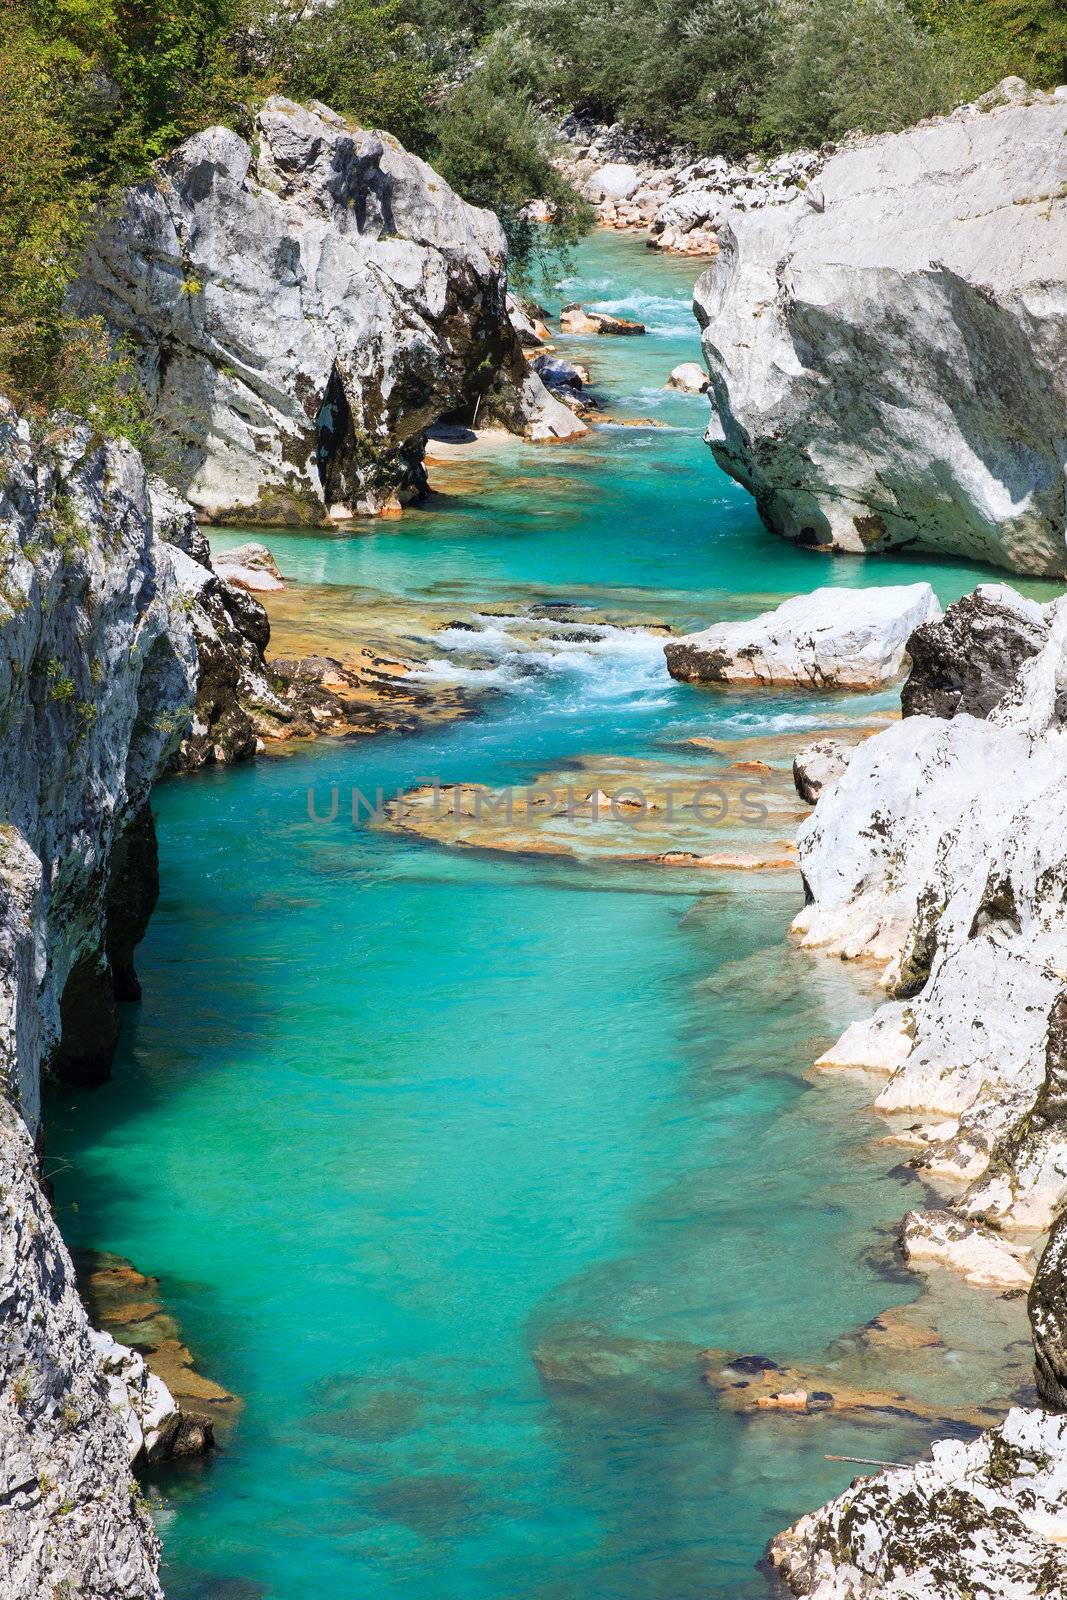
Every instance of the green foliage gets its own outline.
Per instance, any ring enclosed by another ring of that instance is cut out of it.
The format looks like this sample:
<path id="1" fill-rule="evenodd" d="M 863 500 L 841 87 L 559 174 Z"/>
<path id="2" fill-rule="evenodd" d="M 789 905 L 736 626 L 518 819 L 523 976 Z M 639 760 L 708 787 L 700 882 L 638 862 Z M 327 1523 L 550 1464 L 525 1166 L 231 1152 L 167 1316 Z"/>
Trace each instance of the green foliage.
<path id="1" fill-rule="evenodd" d="M 827 138 L 835 139 L 854 129 L 877 133 L 903 128 L 952 104 L 963 77 L 947 41 L 936 41 L 919 27 L 902 0 L 810 0 L 787 36 L 765 90 L 758 132 L 763 143 L 785 147 L 817 144 Z"/>
<path id="2" fill-rule="evenodd" d="M 76 691 L 74 680 L 65 670 L 58 658 L 53 658 L 48 661 L 46 672 L 48 698 L 58 704 L 67 704 L 74 698 Z"/>
<path id="3" fill-rule="evenodd" d="M 1032 87 L 1049 88 L 1067 81 L 1067 7 L 1062 0 L 912 0 L 912 8 L 925 27 L 948 42 L 963 64 L 972 92 L 986 90 L 1007 75 L 1019 75 Z"/>
<path id="4" fill-rule="evenodd" d="M 145 448 L 152 441 L 128 352 L 110 347 L 100 324 L 72 318 L 63 301 L 98 210 L 191 132 L 217 121 L 248 134 L 256 105 L 270 92 L 320 99 L 357 123 L 387 131 L 434 164 L 465 198 L 498 211 L 509 238 L 513 273 L 520 282 L 553 275 L 590 214 L 555 168 L 554 118 L 572 109 L 626 122 L 660 139 L 730 156 L 837 137 L 854 127 L 873 132 L 900 127 L 989 87 L 1010 72 L 1042 87 L 1067 79 L 1067 7 L 1062 0 L 585 0 L 341 0 L 308 16 L 303 0 L 0 0 L 0 388 L 34 416 L 56 405 L 92 418 L 100 433 L 123 433 Z M 525 204 L 541 196 L 552 201 L 557 222 L 546 229 L 524 219 Z M 182 288 L 191 301 L 203 288 L 191 274 Z"/>
<path id="5" fill-rule="evenodd" d="M 414 150 L 425 146 L 431 128 L 433 75 L 417 30 L 404 14 L 402 0 L 340 0 L 327 11 L 304 16 L 290 29 L 279 26 L 272 41 L 271 64 L 274 77 L 285 86 L 285 92 L 297 100 L 316 98 L 365 125 L 388 131 Z"/>
<path id="6" fill-rule="evenodd" d="M 72 139 L 55 110 L 49 60 L 25 29 L 12 27 L 8 18 L 0 28 L 0 83 L 4 99 L 0 119 L 0 383 L 17 398 L 34 397 L 48 386 L 48 374 L 61 354 L 64 335 L 62 316 L 63 297 L 82 246 L 91 191 Z"/>
<path id="7" fill-rule="evenodd" d="M 0 388 L 31 414 L 57 406 L 91 417 L 101 432 L 123 433 L 143 445 L 149 437 L 128 357 L 110 348 L 99 323 L 78 320 L 65 311 L 63 302 L 95 214 L 121 184 L 140 176 L 180 137 L 212 120 L 232 119 L 258 82 L 247 60 L 253 13 L 247 0 L 185 0 L 181 6 L 136 0 L 6 0 L 0 18 Z"/>
<path id="8" fill-rule="evenodd" d="M 649 39 L 623 107 L 653 133 L 735 157 L 751 149 L 762 96 L 781 29 L 781 13 L 777 0 L 701 0 L 695 5 L 684 0 L 661 0 L 653 15 Z"/>
<path id="9" fill-rule="evenodd" d="M 534 108 L 520 84 L 510 79 L 499 56 L 490 51 L 481 68 L 470 75 L 448 98 L 438 118 L 432 159 L 449 183 L 469 201 L 497 212 L 509 242 L 512 281 L 524 289 L 535 275 L 542 284 L 556 277 L 566 262 L 569 248 L 591 223 L 591 212 L 552 164 L 560 141 L 546 117 Z M 523 209 L 532 197 L 543 197 L 551 203 L 556 218 L 548 228 L 525 219 Z"/>

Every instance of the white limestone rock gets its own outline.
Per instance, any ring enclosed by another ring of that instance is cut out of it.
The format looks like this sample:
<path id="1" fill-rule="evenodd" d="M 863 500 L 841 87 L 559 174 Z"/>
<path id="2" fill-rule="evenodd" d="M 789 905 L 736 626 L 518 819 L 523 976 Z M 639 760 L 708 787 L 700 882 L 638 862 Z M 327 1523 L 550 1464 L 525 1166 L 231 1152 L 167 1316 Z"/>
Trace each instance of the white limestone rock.
<path id="1" fill-rule="evenodd" d="M 588 198 L 595 201 L 607 199 L 628 200 L 641 186 L 641 177 L 637 168 L 627 163 L 608 163 L 592 173 L 585 185 L 585 193 Z"/>
<path id="2" fill-rule="evenodd" d="M 280 571 L 270 550 L 259 542 L 249 542 L 233 549 L 220 552 L 213 558 L 212 565 L 217 575 L 225 582 L 250 592 L 272 592 L 282 589 L 284 585 Z"/>
<path id="3" fill-rule="evenodd" d="M 1035 1262 L 1031 1252 L 981 1225 L 968 1223 L 947 1209 L 909 1212 L 902 1223 L 901 1241 L 905 1259 L 910 1263 L 931 1263 L 948 1266 L 977 1286 L 1002 1289 L 1027 1289 L 1033 1277 Z"/>
<path id="4" fill-rule="evenodd" d="M 871 1020 L 848 1030 L 826 1064 L 869 1062 L 890 1074 L 875 1104 L 885 1112 L 937 1114 L 959 1122 L 952 1138 L 934 1138 L 917 1166 L 969 1185 L 953 1204 L 954 1215 L 1006 1229 L 1042 1231 L 1067 1204 L 1067 897 L 1067 601 L 1060 600 L 1027 619 L 1025 601 L 1001 596 L 997 607 L 1016 610 L 1036 630 L 1008 672 L 1009 652 L 994 651 L 1003 670 L 987 717 L 911 715 L 864 742 L 798 833 L 798 857 L 809 900 L 792 925 L 800 943 L 848 958 L 872 959 L 884 965 L 883 984 L 893 997 Z M 927 688 L 963 682 L 958 669 L 968 650 L 967 618 L 977 631 L 975 650 L 989 652 L 989 607 L 969 606 L 936 634 L 945 649 L 944 671 L 934 658 L 935 638 L 923 666 Z"/>
<path id="5" fill-rule="evenodd" d="M 153 900 L 149 789 L 189 725 L 197 678 L 195 641 L 174 565 L 191 559 L 156 536 L 144 467 L 129 444 L 95 442 L 89 427 L 53 417 L 38 448 L 7 402 L 0 402 L 0 870 L 0 1443 L 3 1486 L 0 1593 L 13 1596 L 100 1595 L 112 1600 L 158 1600 L 158 1547 L 149 1518 L 134 1499 L 125 1418 L 113 1410 L 68 1255 L 38 1181 L 32 1136 L 39 1122 L 41 1067 L 46 1059 L 61 1076 L 82 1080 L 105 1075 L 117 1028 L 114 996 Z M 142 1435 L 162 1426 L 161 1397 L 146 1379 Z"/>
<path id="6" fill-rule="evenodd" d="M 1012 1409 L 1003 1424 L 969 1441 L 947 1440 L 933 1444 L 930 1460 L 865 1477 L 823 1508 L 804 1517 L 770 1543 L 769 1560 L 793 1593 L 811 1600 L 957 1600 L 962 1594 L 986 1600 L 1048 1600 L 1067 1591 L 1067 1418 L 1033 1410 Z"/>
<path id="7" fill-rule="evenodd" d="M 896 679 L 905 667 L 907 641 L 915 628 L 940 616 L 940 606 L 929 584 L 856 590 L 825 588 L 795 597 L 749 621 L 724 623 L 669 642 L 664 648 L 670 675 L 683 681 L 824 689 L 874 690 Z"/>
<path id="8" fill-rule="evenodd" d="M 109 1401 L 114 1412 L 121 1417 L 127 1444 L 127 1456 L 131 1465 L 141 1460 L 154 1461 L 164 1454 L 166 1445 L 180 1425 L 180 1409 L 163 1380 L 149 1370 L 142 1355 L 119 1342 L 108 1331 L 90 1330 L 90 1340 L 107 1381 Z"/>
<path id="9" fill-rule="evenodd" d="M 667 381 L 666 387 L 690 394 L 704 394 L 709 390 L 710 380 L 705 369 L 698 362 L 683 362 L 672 369 Z"/>
<path id="10" fill-rule="evenodd" d="M 66 1593 L 118 1600 L 163 1600 L 158 1578 L 159 1546 L 149 1514 L 136 1497 L 129 1464 L 143 1449 L 144 1429 L 133 1410 L 125 1383 L 105 1374 L 76 1288 L 72 1263 L 39 1184 L 32 1140 L 13 1106 L 0 1097 L 0 1495 L 4 1536 L 0 1541 L 0 1594 L 15 1600 L 47 1600 Z M 0 918 L 5 941 L 12 935 L 9 853 Z M 0 990 L 5 1005 L 11 1001 L 10 985 L 6 977 Z M 145 1419 L 154 1423 L 158 1408 L 150 1403 Z"/>
<path id="11" fill-rule="evenodd" d="M 842 774 L 851 758 L 854 746 L 841 739 L 822 738 L 811 742 L 800 750 L 794 758 L 792 769 L 795 787 L 800 798 L 813 805 L 824 789 Z"/>
<path id="12" fill-rule="evenodd" d="M 1067 446 L 1062 421 L 1067 398 L 1067 97 L 1002 93 L 990 109 L 971 107 L 900 133 L 844 142 L 796 198 L 743 211 L 734 205 L 718 222 L 719 257 L 696 286 L 695 305 L 712 382 L 714 416 L 706 437 L 720 465 L 753 493 L 766 525 L 793 540 L 856 552 L 899 546 L 955 553 L 1023 573 L 1067 573 L 1063 487 Z"/>
<path id="13" fill-rule="evenodd" d="M 275 96 L 258 115 L 253 143 L 219 126 L 190 137 L 104 221 L 89 251 L 75 302 L 131 341 L 157 419 L 172 437 L 180 488 L 202 516 L 217 521 L 320 523 L 393 507 L 421 493 L 423 431 L 444 414 L 463 408 L 540 437 L 568 437 L 585 430 L 527 370 L 506 306 L 506 241 L 495 215 L 463 203 L 440 177 L 387 134 L 352 127 L 324 106 L 305 108 Z"/>

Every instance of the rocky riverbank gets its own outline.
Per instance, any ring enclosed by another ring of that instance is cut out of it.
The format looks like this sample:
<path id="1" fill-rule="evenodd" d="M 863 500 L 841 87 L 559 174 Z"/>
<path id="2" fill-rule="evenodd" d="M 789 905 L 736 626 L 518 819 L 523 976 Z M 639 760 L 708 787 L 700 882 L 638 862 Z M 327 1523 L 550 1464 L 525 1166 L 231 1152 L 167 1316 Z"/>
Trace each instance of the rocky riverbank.
<path id="1" fill-rule="evenodd" d="M 388 135 L 354 128 L 324 105 L 303 107 L 275 96 L 259 112 L 252 143 L 219 126 L 195 135 L 174 151 L 152 179 L 131 189 L 91 244 L 75 303 L 129 341 L 158 426 L 170 444 L 172 478 L 203 519 L 254 524 L 318 524 L 399 509 L 426 489 L 422 457 L 425 429 L 445 416 L 491 419 L 531 439 L 568 438 L 586 430 L 528 368 L 507 312 L 506 241 L 495 215 L 462 202 L 440 177 Z"/>
<path id="2" fill-rule="evenodd" d="M 1067 1229 L 1067 1144 L 1062 1102 L 1064 831 L 1059 814 L 1065 780 L 1062 694 L 1067 601 L 1038 606 L 1002 586 L 986 586 L 917 631 L 909 647 L 914 667 L 903 693 L 903 720 L 859 745 L 821 795 L 797 842 L 808 903 L 793 925 L 800 942 L 844 958 L 879 962 L 890 998 L 872 1017 L 853 1026 L 816 1066 L 865 1070 L 887 1079 L 874 1104 L 916 1151 L 910 1165 L 954 1197 L 942 1209 L 910 1212 L 900 1232 L 904 1255 L 918 1270 L 947 1265 L 972 1282 L 1015 1294 L 1029 1286 L 1038 1393 L 1058 1411 L 1067 1392 L 1067 1326 L 1062 1267 Z M 970 1444 L 941 1443 L 927 1462 L 864 1481 L 772 1542 L 771 1559 L 796 1593 L 827 1600 L 844 1593 L 939 1598 L 966 1592 L 1028 1598 L 1058 1592 L 1067 1579 L 1067 1434 L 1062 1416 L 1014 1410 L 1004 1423 Z"/>
<path id="3" fill-rule="evenodd" d="M 122 442 L 99 442 L 86 424 L 55 416 L 35 435 L 4 402 L 0 406 L 0 526 L 0 713 L 5 733 L 0 760 L 2 927 L 3 1100 L 0 1104 L 0 1165 L 8 1220 L 0 1262 L 4 1338 L 0 1342 L 0 1447 L 8 1472 L 0 1556 L 0 1588 L 13 1595 L 49 1594 L 63 1587 L 122 1600 L 157 1595 L 157 1542 L 130 1473 L 130 1464 L 210 1449 L 216 1421 L 232 1411 L 233 1398 L 201 1375 L 139 1274 L 122 1279 L 123 1306 L 108 1300 L 100 1269 L 87 1274 L 90 1296 L 111 1332 L 91 1329 L 76 1284 L 74 1270 L 41 1188 L 36 1157 L 42 1073 L 80 1087 L 107 1078 L 119 1031 L 118 1002 L 141 994 L 132 958 L 159 895 L 158 868 L 149 792 L 160 774 L 251 759 L 264 740 L 384 720 L 350 704 L 368 686 L 343 668 L 336 684 L 322 658 L 265 661 L 270 621 L 246 583 L 263 583 L 263 573 L 232 563 L 215 570 L 192 508 L 157 480 L 149 481 L 136 451 Z M 112 1337 L 125 1332 L 138 1351 Z"/>
<path id="4" fill-rule="evenodd" d="M 6 1475 L 0 1546 L 0 1589 L 13 1596 L 74 1592 L 134 1600 L 157 1596 L 158 1544 L 130 1473 L 130 1462 L 179 1443 L 179 1411 L 162 1382 L 134 1354 L 91 1330 L 75 1285 L 74 1270 L 39 1183 L 33 1140 L 39 1129 L 41 1071 L 82 1083 L 106 1075 L 118 1032 L 116 1002 L 137 990 L 131 956 L 155 901 L 155 851 L 148 797 L 152 783 L 181 747 L 197 693 L 196 602 L 180 582 L 183 553 L 158 537 L 141 459 L 128 444 L 96 442 L 87 426 L 55 418 L 37 442 L 7 406 L 0 413 L 2 564 L 0 583 L 0 708 L 5 734 L 0 751 L 0 792 L 5 823 L 0 853 L 4 1099 L 0 1105 L 0 1162 L 6 1221 L 0 1251 L 0 1450 Z"/>
<path id="5" fill-rule="evenodd" d="M 702 157 L 690 149 L 654 144 L 620 124 L 606 126 L 573 114 L 561 123 L 561 132 L 570 147 L 559 162 L 564 173 L 594 209 L 599 226 L 647 233 L 649 247 L 672 254 L 711 258 L 719 253 L 717 230 L 720 218 L 732 210 L 745 211 L 788 201 L 805 189 L 824 162 L 825 151 L 795 151 L 768 161 L 754 155 L 737 164 L 720 157 Z"/>

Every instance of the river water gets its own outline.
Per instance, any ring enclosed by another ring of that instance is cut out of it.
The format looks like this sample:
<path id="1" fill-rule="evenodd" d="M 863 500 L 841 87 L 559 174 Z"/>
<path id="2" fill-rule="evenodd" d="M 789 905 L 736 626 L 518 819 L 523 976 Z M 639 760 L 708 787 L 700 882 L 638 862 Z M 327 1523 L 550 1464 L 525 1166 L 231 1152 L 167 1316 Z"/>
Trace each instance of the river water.
<path id="1" fill-rule="evenodd" d="M 632 865 L 452 851 L 349 821 L 311 822 L 306 798 L 440 778 L 516 785 L 590 755 L 701 760 L 689 736 L 770 738 L 892 704 L 707 693 L 669 681 L 656 636 L 620 630 L 535 649 L 495 618 L 443 636 L 439 673 L 494 688 L 477 717 L 410 736 L 331 742 L 242 769 L 162 783 L 156 792 L 164 895 L 138 960 L 146 1000 L 128 1013 L 113 1082 L 92 1095 L 53 1094 L 46 1133 L 61 1222 L 71 1243 L 119 1252 L 155 1275 L 201 1365 L 243 1397 L 242 1422 L 213 1463 L 156 1480 L 171 1600 L 578 1600 L 742 1600 L 767 1593 L 756 1564 L 767 1536 L 847 1483 L 856 1468 L 824 1459 L 830 1453 L 909 1460 L 935 1430 L 888 1413 L 869 1422 L 732 1415 L 698 1379 L 703 1347 L 817 1361 L 837 1337 L 919 1290 L 892 1268 L 891 1230 L 921 1192 L 878 1146 L 863 1084 L 806 1077 L 813 1056 L 870 1003 L 869 979 L 788 947 L 783 934 L 800 898 L 796 875 L 667 873 Z M 748 497 L 718 471 L 701 439 L 707 401 L 662 390 L 672 365 L 699 355 L 688 303 L 693 264 L 652 258 L 635 242 L 599 234 L 584 245 L 566 295 L 647 321 L 647 338 L 560 343 L 588 361 L 613 416 L 655 418 L 664 428 L 609 427 L 575 447 L 502 446 L 420 510 L 349 534 L 267 533 L 285 574 L 355 608 L 390 597 L 464 617 L 559 601 L 685 627 L 756 611 L 799 589 L 931 579 L 948 600 L 988 575 L 960 565 L 799 553 L 762 530 Z M 951 1352 L 931 1382 L 966 1392 L 975 1374 L 952 1375 Z"/>

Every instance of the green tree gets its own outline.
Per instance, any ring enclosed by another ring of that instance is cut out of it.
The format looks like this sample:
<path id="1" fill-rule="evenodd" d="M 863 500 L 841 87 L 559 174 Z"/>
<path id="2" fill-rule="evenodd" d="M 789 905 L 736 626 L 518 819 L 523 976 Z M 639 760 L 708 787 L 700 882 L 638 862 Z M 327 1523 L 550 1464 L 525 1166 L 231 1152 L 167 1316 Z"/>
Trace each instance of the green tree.
<path id="1" fill-rule="evenodd" d="M 733 157 L 753 149 L 762 96 L 778 40 L 780 12 L 776 0 L 662 0 L 641 32 L 646 44 L 621 104 L 629 119 L 651 132 Z"/>
<path id="2" fill-rule="evenodd" d="M 535 277 L 544 282 L 557 276 L 567 260 L 569 249 L 591 223 L 591 210 L 552 164 L 560 143 L 554 127 L 503 74 L 498 64 L 490 64 L 470 76 L 449 95 L 438 115 L 432 159 L 447 181 L 468 201 L 497 212 L 508 239 L 512 278 L 520 288 L 527 288 Z M 522 213 L 532 198 L 547 198 L 556 214 L 552 224 L 545 226 L 529 221 Z"/>
<path id="3" fill-rule="evenodd" d="M 279 18 L 270 41 L 270 63 L 273 76 L 290 96 L 299 100 L 315 98 L 367 125 L 391 132 L 407 146 L 419 152 L 427 147 L 433 120 L 433 71 L 418 30 L 405 13 L 403 0 L 341 0 L 327 11 L 302 15 L 292 25 Z"/>
<path id="4" fill-rule="evenodd" d="M 762 141 L 781 147 L 817 144 L 854 130 L 875 133 L 901 129 L 929 115 L 949 109 L 958 97 L 963 75 L 956 53 L 944 40 L 936 40 L 919 26 L 902 0 L 807 0 L 787 33 L 764 90 L 760 127 Z"/>

